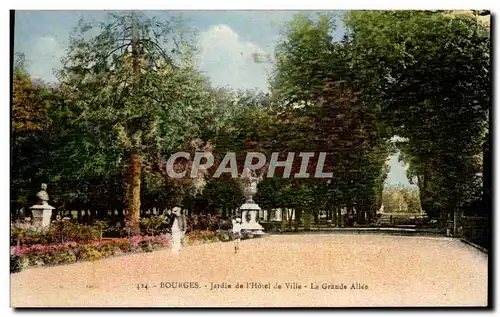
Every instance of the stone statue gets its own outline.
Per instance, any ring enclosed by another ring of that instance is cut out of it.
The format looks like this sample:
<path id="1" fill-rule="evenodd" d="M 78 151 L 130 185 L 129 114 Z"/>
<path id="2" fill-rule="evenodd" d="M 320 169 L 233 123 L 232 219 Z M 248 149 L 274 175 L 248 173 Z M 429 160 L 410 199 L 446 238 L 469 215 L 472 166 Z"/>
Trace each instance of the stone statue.
<path id="1" fill-rule="evenodd" d="M 244 172 L 242 176 L 243 178 L 243 185 L 244 193 L 247 202 L 253 202 L 252 196 L 256 194 L 257 190 L 257 184 L 259 179 L 256 175 L 255 171 L 254 171 L 247 167 Z"/>
<path id="2" fill-rule="evenodd" d="M 41 184 L 41 190 L 35 195 L 38 200 L 36 205 L 29 207 L 32 211 L 33 217 L 33 225 L 37 227 L 47 227 L 50 225 L 50 221 L 53 211 L 56 208 L 48 204 L 49 196 L 46 191 L 47 187 L 47 184 Z"/>
<path id="3" fill-rule="evenodd" d="M 256 192 L 257 190 L 257 182 L 255 181 L 251 181 L 250 186 L 250 191 L 252 192 Z"/>
<path id="4" fill-rule="evenodd" d="M 41 189 L 36 195 L 36 196 L 38 199 L 38 204 L 41 205 L 48 205 L 48 203 L 49 197 L 47 191 L 46 193 L 47 185 L 44 183 L 41 184 Z"/>
<path id="5" fill-rule="evenodd" d="M 255 179 L 256 181 L 256 175 L 254 171 L 247 167 L 244 172 L 244 179 L 245 177 L 248 183 L 252 183 Z"/>

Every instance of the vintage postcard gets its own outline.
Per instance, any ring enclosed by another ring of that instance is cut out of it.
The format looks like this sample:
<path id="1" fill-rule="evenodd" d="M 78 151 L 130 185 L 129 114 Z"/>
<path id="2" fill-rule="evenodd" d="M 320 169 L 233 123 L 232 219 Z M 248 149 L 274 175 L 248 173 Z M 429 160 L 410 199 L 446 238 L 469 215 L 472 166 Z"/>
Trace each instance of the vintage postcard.
<path id="1" fill-rule="evenodd" d="M 490 10 L 320 11 L 11 11 L 11 84 L 10 301 L 13 308 L 40 307 L 323 307 L 491 307 L 489 262 L 492 202 Z"/>

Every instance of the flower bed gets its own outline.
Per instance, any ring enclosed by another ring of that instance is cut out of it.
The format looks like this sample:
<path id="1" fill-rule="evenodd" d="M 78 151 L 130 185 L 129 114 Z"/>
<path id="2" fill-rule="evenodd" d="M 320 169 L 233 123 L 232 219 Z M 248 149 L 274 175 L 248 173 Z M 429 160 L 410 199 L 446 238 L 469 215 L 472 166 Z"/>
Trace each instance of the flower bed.
<path id="1" fill-rule="evenodd" d="M 11 273 L 18 272 L 25 268 L 30 267 L 53 265 L 73 263 L 81 261 L 94 261 L 105 257 L 134 252 L 151 252 L 157 249 L 165 248 L 169 247 L 170 236 L 166 235 L 158 235 L 156 236 L 134 236 L 129 239 L 125 238 L 98 240 L 83 243 L 74 241 L 67 241 L 63 243 L 33 244 L 11 246 Z M 184 238 L 184 244 L 189 246 L 193 245 L 217 242 L 223 242 L 230 241 L 231 237 L 228 232 L 223 230 L 213 231 L 204 230 L 202 231 L 193 231 L 186 234 Z M 35 241 L 31 238 L 30 242 Z"/>
<path id="2" fill-rule="evenodd" d="M 50 244 L 48 245 L 36 244 L 28 246 L 17 246 L 11 247 L 11 272 L 18 272 L 27 267 L 52 265 L 72 263 L 80 261 L 97 260 L 102 258 L 125 253 L 134 252 L 150 252 L 156 249 L 168 247 L 169 241 L 168 236 L 162 235 L 160 236 L 135 236 L 129 239 L 123 238 L 110 240 L 96 241 L 90 243 L 82 244 L 72 241 L 61 244 Z"/>
<path id="3" fill-rule="evenodd" d="M 226 242 L 232 240 L 228 232 L 223 230 L 214 231 L 204 230 L 198 231 L 193 231 L 186 234 L 185 239 L 185 243 L 188 245 L 195 245 L 208 243 L 221 242 Z"/>

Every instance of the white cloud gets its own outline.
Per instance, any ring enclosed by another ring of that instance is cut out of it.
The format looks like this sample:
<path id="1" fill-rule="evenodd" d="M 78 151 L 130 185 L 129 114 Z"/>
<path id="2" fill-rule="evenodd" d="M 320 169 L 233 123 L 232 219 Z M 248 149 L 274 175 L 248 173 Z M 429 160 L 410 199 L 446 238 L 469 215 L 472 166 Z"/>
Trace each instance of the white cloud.
<path id="1" fill-rule="evenodd" d="M 200 53 L 198 61 L 198 65 L 202 71 L 206 72 L 210 77 L 214 85 L 219 86 L 229 86 L 233 88 L 258 88 L 263 90 L 267 90 L 268 71 L 271 67 L 271 64 L 255 63 L 253 54 L 264 54 L 266 53 L 262 48 L 255 44 L 244 40 L 233 30 L 228 25 L 214 25 L 207 30 L 200 33 L 199 39 Z"/>
<path id="2" fill-rule="evenodd" d="M 54 37 L 48 36 L 42 36 L 34 39 L 26 44 L 30 46 L 28 50 L 24 50 L 26 57 L 26 66 L 32 77 L 41 79 L 48 82 L 54 82 L 57 80 L 53 70 L 60 69 L 61 65 L 60 59 L 65 55 L 65 49 Z"/>

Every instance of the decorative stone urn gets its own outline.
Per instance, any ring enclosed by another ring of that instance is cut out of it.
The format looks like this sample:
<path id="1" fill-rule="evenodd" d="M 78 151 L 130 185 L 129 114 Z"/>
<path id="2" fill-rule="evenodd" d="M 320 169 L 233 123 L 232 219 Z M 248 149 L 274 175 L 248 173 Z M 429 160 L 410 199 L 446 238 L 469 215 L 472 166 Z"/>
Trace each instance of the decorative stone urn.
<path id="1" fill-rule="evenodd" d="M 252 197 L 256 194 L 257 190 L 257 179 L 252 172 L 252 171 L 247 168 L 246 173 L 245 180 L 243 183 L 243 192 L 246 199 L 245 203 L 239 208 L 241 212 L 242 226 L 241 224 L 242 231 L 246 231 L 250 232 L 254 235 L 261 235 L 265 234 L 263 231 L 264 228 L 258 223 L 257 218 L 261 208 L 254 202 Z"/>
<path id="2" fill-rule="evenodd" d="M 41 190 L 37 193 L 36 197 L 38 198 L 38 203 L 30 207 L 32 211 L 33 215 L 33 225 L 40 227 L 47 227 L 50 225 L 50 221 L 52 214 L 52 212 L 56 208 L 48 204 L 49 197 L 46 191 L 47 187 L 46 183 L 41 185 Z"/>

